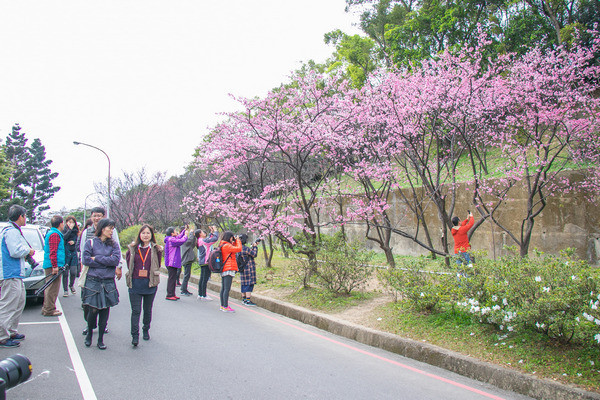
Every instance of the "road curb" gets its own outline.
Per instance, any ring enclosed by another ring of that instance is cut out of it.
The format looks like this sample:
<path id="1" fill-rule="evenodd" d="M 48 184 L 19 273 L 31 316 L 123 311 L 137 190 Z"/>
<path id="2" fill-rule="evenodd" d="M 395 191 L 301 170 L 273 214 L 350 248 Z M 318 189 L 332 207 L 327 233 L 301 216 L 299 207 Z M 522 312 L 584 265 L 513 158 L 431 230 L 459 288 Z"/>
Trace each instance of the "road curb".
<path id="1" fill-rule="evenodd" d="M 502 389 L 526 395 L 538 399 L 551 399 L 562 400 L 581 399 L 600 400 L 600 394 L 583 390 L 569 385 L 554 382 L 485 362 L 433 345 L 405 338 L 389 333 L 376 330 L 334 318 L 328 315 L 313 311 L 262 295 L 253 294 L 252 299 L 260 307 L 270 311 L 299 321 L 340 336 L 371 346 L 379 348 L 419 361 L 483 382 L 488 383 Z M 208 281 L 208 289 L 218 293 L 221 287 L 219 283 Z M 237 299 L 241 299 L 241 292 L 232 289 L 230 296 Z M 198 276 L 192 276 L 190 282 L 198 284 Z"/>

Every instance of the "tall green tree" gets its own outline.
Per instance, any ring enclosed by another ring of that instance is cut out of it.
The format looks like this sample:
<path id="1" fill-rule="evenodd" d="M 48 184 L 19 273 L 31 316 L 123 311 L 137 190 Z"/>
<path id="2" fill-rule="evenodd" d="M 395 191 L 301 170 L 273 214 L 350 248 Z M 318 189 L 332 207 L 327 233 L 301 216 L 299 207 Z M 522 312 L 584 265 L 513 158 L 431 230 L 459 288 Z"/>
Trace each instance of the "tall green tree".
<path id="1" fill-rule="evenodd" d="M 401 66 L 427 59 L 445 50 L 473 46 L 478 36 L 478 29 L 484 29 L 491 37 L 490 53 L 518 52 L 525 53 L 527 49 L 535 46 L 550 48 L 573 41 L 577 37 L 579 32 L 592 28 L 594 23 L 600 22 L 600 0 L 347 0 L 347 9 L 358 8 L 362 9 L 360 25 L 365 34 L 377 44 L 380 57 L 390 63 Z"/>
<path id="2" fill-rule="evenodd" d="M 3 148 L 0 148 L 0 203 L 9 199 L 10 195 L 9 178 L 10 180 L 10 168 Z"/>
<path id="3" fill-rule="evenodd" d="M 332 62 L 329 68 L 331 70 L 339 68 L 344 68 L 347 75 L 352 81 L 355 87 L 362 87 L 366 80 L 368 75 L 377 68 L 377 61 L 375 51 L 375 44 L 373 40 L 367 37 L 362 37 L 359 35 L 348 35 L 339 30 L 327 33 L 324 37 L 325 43 L 335 45 L 336 47 L 335 58 Z"/>
<path id="4" fill-rule="evenodd" d="M 475 44 L 480 26 L 497 31 L 500 23 L 497 15 L 507 0 L 380 0 L 376 1 L 362 0 L 347 0 L 348 7 L 363 6 L 360 25 L 363 31 L 380 46 L 383 58 L 396 65 L 409 65 L 413 62 L 426 59 L 444 50 L 460 46 Z"/>
<path id="5" fill-rule="evenodd" d="M 19 124 L 15 124 L 12 128 L 12 131 L 6 139 L 4 149 L 10 169 L 9 188 L 10 191 L 9 200 L 22 199 L 26 197 L 25 187 L 30 177 L 31 173 L 26 166 L 28 159 L 29 161 L 30 153 L 27 144 L 28 139 L 25 137 L 25 133 L 21 131 Z"/>
<path id="6" fill-rule="evenodd" d="M 600 13 L 600 1 L 596 0 L 523 0 L 529 7 L 532 13 L 541 16 L 552 29 L 554 39 L 559 44 L 570 41 L 575 30 L 583 28 L 591 28 L 593 23 L 599 23 L 598 17 Z"/>
<path id="7" fill-rule="evenodd" d="M 53 173 L 50 168 L 52 161 L 46 159 L 46 151 L 40 139 L 36 139 L 27 147 L 27 139 L 19 124 L 15 124 L 4 145 L 4 150 L 9 168 L 8 190 L 9 194 L 0 207 L 0 215 L 6 219 L 6 210 L 13 204 L 21 204 L 29 211 L 27 216 L 30 221 L 35 221 L 43 211 L 48 209 L 47 202 L 60 188 L 53 186 L 52 182 L 59 174 Z"/>
<path id="8" fill-rule="evenodd" d="M 59 174 L 51 171 L 50 166 L 53 161 L 46 159 L 46 150 L 39 138 L 35 138 L 29 148 L 30 157 L 26 164 L 26 168 L 30 173 L 26 189 L 26 197 L 24 203 L 25 208 L 28 210 L 28 219 L 35 220 L 41 213 L 50 208 L 46 204 L 60 188 L 53 185 L 52 182 Z"/>

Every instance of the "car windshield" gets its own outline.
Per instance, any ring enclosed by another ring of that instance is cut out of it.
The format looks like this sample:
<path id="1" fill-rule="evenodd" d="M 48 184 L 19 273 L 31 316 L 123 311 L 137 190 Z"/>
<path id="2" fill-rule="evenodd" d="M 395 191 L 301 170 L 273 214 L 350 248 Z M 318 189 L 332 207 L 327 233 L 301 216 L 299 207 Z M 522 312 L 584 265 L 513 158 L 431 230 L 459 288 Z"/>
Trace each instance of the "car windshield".
<path id="1" fill-rule="evenodd" d="M 25 238 L 30 245 L 34 250 L 39 251 L 43 250 L 43 246 L 40 235 L 37 229 L 34 229 L 22 228 L 22 232 Z"/>

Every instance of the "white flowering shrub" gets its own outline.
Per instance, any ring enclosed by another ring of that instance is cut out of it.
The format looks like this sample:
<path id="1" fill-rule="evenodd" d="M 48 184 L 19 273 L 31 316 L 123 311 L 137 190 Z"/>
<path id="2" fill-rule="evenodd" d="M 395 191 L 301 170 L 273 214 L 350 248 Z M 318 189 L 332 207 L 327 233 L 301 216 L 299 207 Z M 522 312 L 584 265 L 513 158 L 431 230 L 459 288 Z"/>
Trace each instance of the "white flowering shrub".
<path id="1" fill-rule="evenodd" d="M 464 297 L 457 302 L 458 306 L 472 314 L 476 320 L 497 326 L 500 330 L 532 329 L 562 343 L 568 343 L 575 339 L 579 342 L 594 340 L 600 344 L 600 315 L 597 310 L 600 305 L 600 298 L 593 298 L 598 288 L 599 278 L 598 271 L 589 267 L 584 261 L 573 259 L 571 251 L 566 251 L 557 256 L 543 254 L 538 252 L 526 258 L 515 256 L 505 257 L 495 262 L 488 260 L 480 259 L 472 274 L 461 277 L 461 291 Z"/>
<path id="2" fill-rule="evenodd" d="M 470 313 L 475 321 L 496 326 L 499 330 L 513 331 L 515 327 L 515 320 L 518 313 L 516 305 L 509 296 L 508 291 L 510 284 L 506 278 L 508 274 L 506 270 L 506 264 L 495 261 L 478 254 L 476 258 L 478 262 L 469 266 L 452 264 L 457 281 L 455 291 L 457 299 L 456 305 L 461 309 Z"/>
<path id="3" fill-rule="evenodd" d="M 600 287 L 596 287 L 596 291 L 590 291 L 589 296 L 589 300 L 587 306 L 585 310 L 582 314 L 582 318 L 589 324 L 589 334 L 592 338 L 592 342 L 596 345 L 600 345 L 600 293 L 597 291 Z"/>

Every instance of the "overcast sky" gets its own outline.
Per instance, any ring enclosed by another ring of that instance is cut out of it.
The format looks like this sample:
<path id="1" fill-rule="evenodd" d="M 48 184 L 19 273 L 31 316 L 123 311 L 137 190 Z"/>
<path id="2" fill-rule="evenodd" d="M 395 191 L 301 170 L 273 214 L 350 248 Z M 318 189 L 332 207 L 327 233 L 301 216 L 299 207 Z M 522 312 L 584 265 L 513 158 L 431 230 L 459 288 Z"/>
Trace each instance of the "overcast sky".
<path id="1" fill-rule="evenodd" d="M 358 33 L 358 17 L 344 12 L 345 0 L 306 0 L 293 2 L 280 0 L 135 0 L 102 1 L 72 0 L 40 1 L 2 1 L 0 8 L 0 29 L 2 60 L 0 64 L 0 137 L 3 142 L 15 123 L 19 123 L 29 139 L 40 138 L 47 151 L 47 158 L 53 160 L 52 169 L 60 175 L 53 183 L 62 189 L 49 203 L 55 211 L 83 206 L 85 197 L 94 192 L 94 182 L 106 182 L 108 160 L 98 150 L 72 144 L 74 140 L 100 147 L 110 155 L 112 177 L 145 167 L 150 171 L 166 171 L 170 175 L 179 175 L 191 160 L 194 149 L 208 130 L 222 118 L 216 114 L 239 109 L 228 94 L 249 97 L 265 95 L 267 91 L 285 81 L 291 72 L 310 58 L 322 63 L 335 50 L 323 43 L 323 33 L 339 28 L 348 33 Z M 94 196 L 90 196 L 87 206 L 95 205 Z"/>

